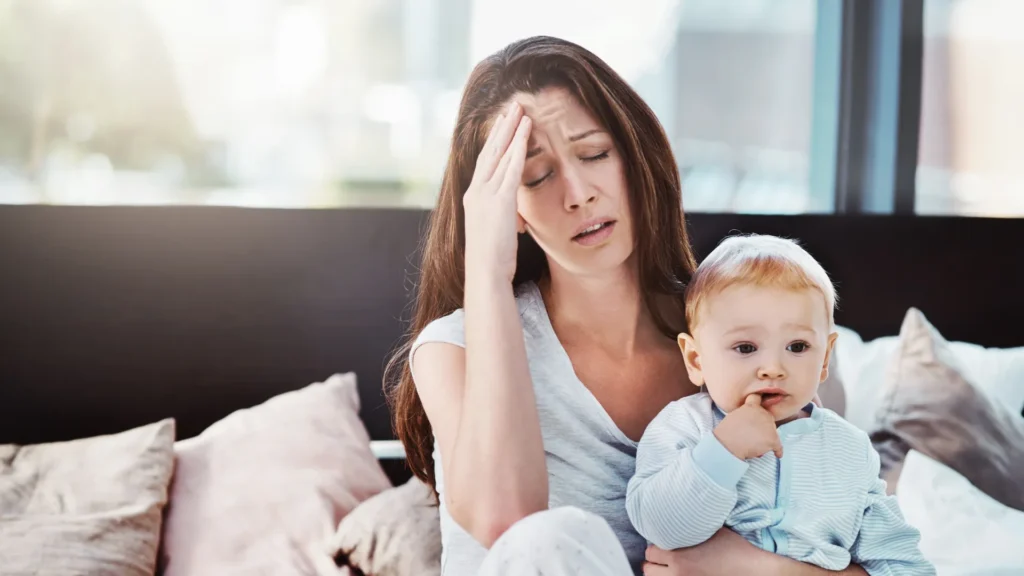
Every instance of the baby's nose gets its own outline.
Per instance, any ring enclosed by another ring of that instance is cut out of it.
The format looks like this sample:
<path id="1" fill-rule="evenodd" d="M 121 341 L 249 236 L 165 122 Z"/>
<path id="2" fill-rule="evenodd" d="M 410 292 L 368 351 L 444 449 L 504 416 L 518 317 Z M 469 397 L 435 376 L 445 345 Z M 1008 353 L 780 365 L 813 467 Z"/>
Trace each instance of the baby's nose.
<path id="1" fill-rule="evenodd" d="M 764 380 L 777 380 L 785 378 L 786 375 L 784 369 L 780 366 L 763 366 L 758 369 L 758 378 Z"/>

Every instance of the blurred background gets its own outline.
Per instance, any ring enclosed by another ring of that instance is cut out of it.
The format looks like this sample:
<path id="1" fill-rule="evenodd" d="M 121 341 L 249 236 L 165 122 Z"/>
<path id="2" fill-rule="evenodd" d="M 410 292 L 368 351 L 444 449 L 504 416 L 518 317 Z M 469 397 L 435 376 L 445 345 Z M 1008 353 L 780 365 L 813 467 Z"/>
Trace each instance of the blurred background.
<path id="1" fill-rule="evenodd" d="M 684 205 L 689 211 L 762 213 L 831 212 L 836 204 L 833 190 L 811 184 L 812 139 L 822 106 L 822 46 L 840 33 L 839 23 L 826 25 L 820 11 L 836 0 L 588 0 L 518 0 L 512 4 L 485 0 L 0 0 L 0 204 L 186 204 L 266 207 L 433 206 L 462 87 L 473 64 L 512 40 L 535 34 L 554 34 L 587 46 L 617 69 L 656 110 L 671 138 L 683 176 Z M 918 213 L 1022 217 L 1024 209 L 1024 0 L 924 0 L 922 77 L 914 210 Z"/>

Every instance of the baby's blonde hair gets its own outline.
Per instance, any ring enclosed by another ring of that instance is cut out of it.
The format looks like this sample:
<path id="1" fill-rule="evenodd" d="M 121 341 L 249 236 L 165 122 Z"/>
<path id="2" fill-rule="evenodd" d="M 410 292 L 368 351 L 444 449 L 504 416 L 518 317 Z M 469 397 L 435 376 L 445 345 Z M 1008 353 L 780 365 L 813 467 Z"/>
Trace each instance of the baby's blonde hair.
<path id="1" fill-rule="evenodd" d="M 837 298 L 835 288 L 826 271 L 814 258 L 795 241 L 774 236 L 753 234 L 730 237 L 721 242 L 700 264 L 686 290 L 685 309 L 688 327 L 692 334 L 698 321 L 702 304 L 708 297 L 733 285 L 741 284 L 797 290 L 811 289 L 818 290 L 824 297 L 830 330 L 834 325 L 834 310 Z"/>

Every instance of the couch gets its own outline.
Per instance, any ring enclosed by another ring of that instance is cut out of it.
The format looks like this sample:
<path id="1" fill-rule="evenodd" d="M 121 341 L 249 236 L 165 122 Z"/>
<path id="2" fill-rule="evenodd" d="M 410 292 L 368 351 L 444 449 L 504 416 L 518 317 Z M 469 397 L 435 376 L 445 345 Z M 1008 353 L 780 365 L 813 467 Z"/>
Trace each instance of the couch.
<path id="1" fill-rule="evenodd" d="M 319 382 L 346 380 L 359 394 L 353 401 L 367 440 L 385 441 L 394 439 L 380 380 L 386 358 L 404 335 L 416 278 L 419 246 L 430 212 L 413 209 L 279 210 L 211 207 L 126 207 L 0 206 L 0 445 L 40 445 L 113 434 L 171 420 L 174 443 L 187 442 L 235 413 Z M 837 283 L 840 300 L 836 320 L 863 351 L 875 340 L 895 342 L 912 309 L 944 340 L 981 350 L 1024 350 L 1024 220 L 943 217 L 689 214 L 687 221 L 698 256 L 707 253 L 723 237 L 734 232 L 773 233 L 799 239 L 823 264 Z M 381 458 L 382 479 L 358 494 L 360 502 L 407 483 L 411 475 L 399 458 Z M 329 518 L 335 522 L 360 504 L 355 501 Z M 170 491 L 157 504 L 175 507 Z M 394 445 L 374 444 L 379 457 Z M 877 436 L 880 444 L 894 439 L 883 431 Z M 1022 406 L 1011 406 L 1018 420 Z M 915 454 L 927 449 L 912 445 Z"/>

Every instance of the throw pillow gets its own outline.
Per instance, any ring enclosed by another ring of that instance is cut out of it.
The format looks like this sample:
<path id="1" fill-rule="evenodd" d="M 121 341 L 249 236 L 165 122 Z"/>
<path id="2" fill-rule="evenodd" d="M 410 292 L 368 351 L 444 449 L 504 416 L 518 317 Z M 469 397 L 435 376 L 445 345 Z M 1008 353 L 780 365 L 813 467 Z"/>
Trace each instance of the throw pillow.
<path id="1" fill-rule="evenodd" d="M 355 575 L 392 576 L 428 576 L 440 574 L 441 539 L 439 514 L 433 490 L 415 477 L 403 485 L 383 492 L 365 501 L 341 521 L 330 547 L 339 566 L 348 566 Z"/>
<path id="2" fill-rule="evenodd" d="M 1021 488 L 1021 480 L 1024 476 L 1024 419 L 966 379 L 949 345 L 919 310 L 912 308 L 906 314 L 899 336 L 899 347 L 889 367 L 881 404 L 877 413 L 876 430 L 870 435 L 881 457 L 882 474 L 892 489 L 908 450 L 913 449 L 957 471 L 983 492 L 1003 504 L 1024 511 L 1024 492 Z"/>
<path id="3" fill-rule="evenodd" d="M 980 491 L 965 478 L 950 468 L 914 450 L 907 455 L 900 478 L 897 497 L 900 508 L 907 522 L 919 529 L 921 536 L 919 547 L 923 555 L 935 565 L 939 575 L 983 576 L 1024 574 L 1024 552 L 1019 544 L 1024 533 L 1024 512 L 1002 505 Z"/>
<path id="4" fill-rule="evenodd" d="M 62 442 L 22 446 L 0 444 L 0 574 L 64 575 L 77 574 L 148 576 L 154 573 L 160 540 L 161 518 L 173 469 L 174 420 L 169 419 L 115 434 Z"/>
<path id="5" fill-rule="evenodd" d="M 334 574 L 338 573 L 327 545 L 339 521 L 362 501 L 391 486 L 370 448 L 368 434 L 360 418 L 356 378 L 351 372 L 277 396 L 257 406 L 235 412 L 209 427 L 199 436 L 176 443 L 177 464 L 164 531 L 162 566 L 165 576 L 189 576 L 247 574 Z"/>
<path id="6" fill-rule="evenodd" d="M 852 424 L 868 432 L 873 429 L 877 409 L 881 400 L 886 368 L 899 346 L 899 338 L 895 336 L 885 336 L 866 341 L 856 332 L 844 326 L 835 326 L 839 335 L 833 356 L 837 360 L 846 400 L 844 417 Z M 949 346 L 963 371 L 963 376 L 1013 412 L 1021 413 L 1024 406 L 1024 348 L 989 348 L 972 343 L 959 341 L 949 341 Z"/>

